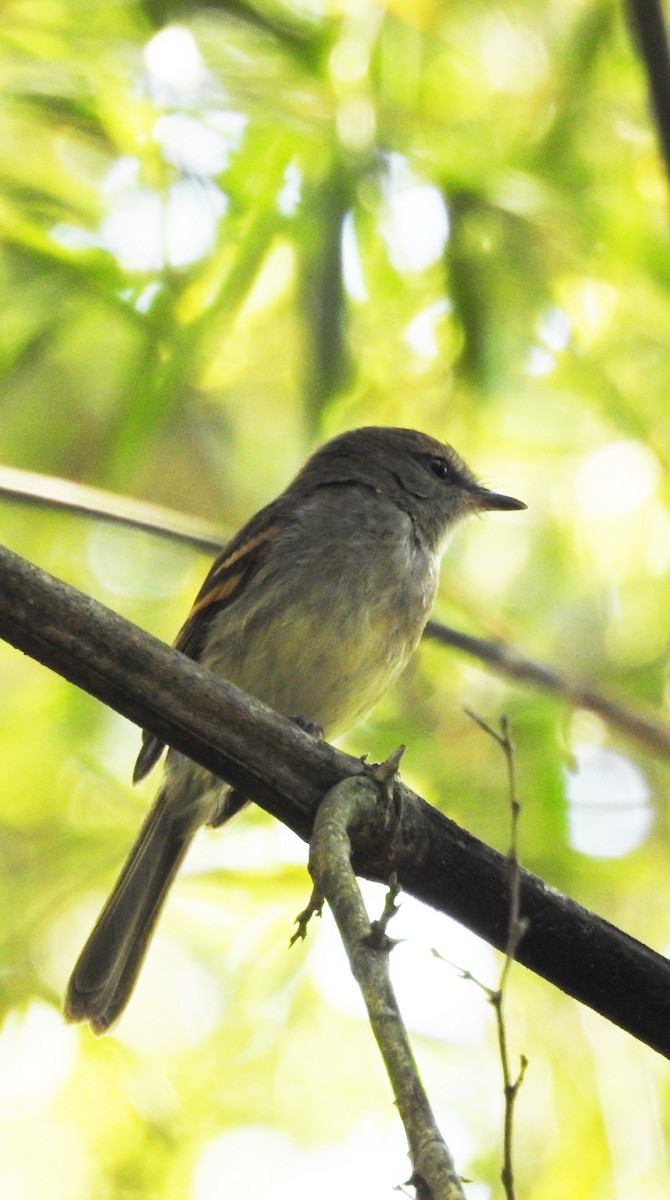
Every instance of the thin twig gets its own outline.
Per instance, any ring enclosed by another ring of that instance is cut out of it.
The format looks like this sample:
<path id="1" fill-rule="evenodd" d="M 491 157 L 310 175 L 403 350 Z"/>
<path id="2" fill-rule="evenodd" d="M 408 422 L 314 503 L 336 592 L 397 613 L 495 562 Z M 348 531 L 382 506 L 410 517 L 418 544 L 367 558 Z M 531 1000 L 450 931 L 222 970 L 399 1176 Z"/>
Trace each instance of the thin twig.
<path id="1" fill-rule="evenodd" d="M 216 526 L 179 512 L 63 479 L 0 466 L 0 494 L 11 500 L 43 506 L 122 525 L 186 543 L 206 552 L 217 553 L 228 537 Z M 592 688 L 567 678 L 558 672 L 523 655 L 506 643 L 469 635 L 436 621 L 430 621 L 423 636 L 473 656 L 501 676 L 557 696 L 572 706 L 594 712 L 609 724 L 660 756 L 670 757 L 670 729 L 662 722 L 638 712 Z"/>
<path id="2" fill-rule="evenodd" d="M 573 707 L 592 711 L 609 724 L 662 757 L 670 757 L 670 729 L 666 724 L 614 700 L 597 690 L 570 679 L 554 669 L 539 663 L 521 654 L 513 647 L 499 640 L 484 639 L 466 634 L 434 621 L 430 621 L 423 635 L 444 645 L 461 650 L 480 661 L 501 676 L 555 695 Z"/>
<path id="3" fill-rule="evenodd" d="M 507 943 L 498 986 L 495 990 L 486 989 L 490 1003 L 494 1008 L 504 1091 L 503 1167 L 501 1177 L 507 1200 L 515 1200 L 513 1161 L 513 1124 L 515 1103 L 525 1075 L 528 1060 L 521 1055 L 519 1072 L 513 1078 L 510 1063 L 505 1016 L 505 995 L 509 973 L 521 940 L 527 929 L 527 923 L 521 916 L 521 877 L 518 850 L 518 829 L 521 809 L 516 790 L 514 751 L 507 715 L 501 718 L 500 734 L 473 712 L 466 710 L 479 727 L 493 739 L 503 752 L 507 770 L 510 813 L 510 847 L 508 853 L 509 898 Z"/>
<path id="4" fill-rule="evenodd" d="M 310 846 L 310 868 L 316 891 L 328 900 L 344 943 L 354 977 L 358 983 L 366 1005 L 372 1029 L 389 1077 L 395 1100 L 407 1137 L 412 1168 L 411 1180 L 419 1200 L 466 1200 L 451 1155 L 438 1127 L 420 1077 L 390 978 L 389 953 L 393 945 L 385 930 L 395 910 L 396 884 L 392 885 L 382 917 L 371 926 L 351 863 L 352 842 L 356 829 L 366 838 L 385 835 L 384 824 L 393 819 L 387 798 L 380 795 L 379 781 L 385 789 L 389 786 L 383 763 L 378 781 L 372 774 L 343 781 L 327 793 L 318 809 Z"/>
<path id="5" fill-rule="evenodd" d="M 0 465 L 0 494 L 9 500 L 52 509 L 144 531 L 154 535 L 191 545 L 206 552 L 217 553 L 226 540 L 214 524 L 180 512 L 63 478 L 36 473 Z"/>

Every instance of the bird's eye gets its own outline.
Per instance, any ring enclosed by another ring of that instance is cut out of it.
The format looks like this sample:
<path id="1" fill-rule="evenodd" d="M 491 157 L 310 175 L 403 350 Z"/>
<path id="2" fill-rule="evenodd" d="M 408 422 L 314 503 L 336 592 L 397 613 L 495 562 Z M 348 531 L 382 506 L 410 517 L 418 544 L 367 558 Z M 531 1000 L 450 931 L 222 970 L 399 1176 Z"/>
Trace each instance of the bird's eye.
<path id="1" fill-rule="evenodd" d="M 432 473 L 439 479 L 444 480 L 451 478 L 452 474 L 452 469 L 450 463 L 444 458 L 437 456 L 428 458 L 427 464 Z"/>

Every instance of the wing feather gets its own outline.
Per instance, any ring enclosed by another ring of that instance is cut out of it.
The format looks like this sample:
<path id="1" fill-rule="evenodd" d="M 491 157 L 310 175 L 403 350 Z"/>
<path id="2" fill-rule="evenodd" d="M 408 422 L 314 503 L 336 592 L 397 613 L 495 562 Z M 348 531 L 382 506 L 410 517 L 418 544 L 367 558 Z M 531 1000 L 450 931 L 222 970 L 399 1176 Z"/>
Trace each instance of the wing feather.
<path id="1" fill-rule="evenodd" d="M 175 640 L 174 647 L 195 661 L 199 661 L 211 623 L 215 616 L 233 603 L 261 566 L 266 557 L 273 540 L 284 525 L 287 507 L 281 497 L 257 513 L 224 548 L 212 565 L 194 602 L 190 612 Z M 154 734 L 144 730 L 142 737 L 142 746 L 133 771 L 133 782 L 137 782 L 146 776 L 161 756 L 165 744 Z"/>

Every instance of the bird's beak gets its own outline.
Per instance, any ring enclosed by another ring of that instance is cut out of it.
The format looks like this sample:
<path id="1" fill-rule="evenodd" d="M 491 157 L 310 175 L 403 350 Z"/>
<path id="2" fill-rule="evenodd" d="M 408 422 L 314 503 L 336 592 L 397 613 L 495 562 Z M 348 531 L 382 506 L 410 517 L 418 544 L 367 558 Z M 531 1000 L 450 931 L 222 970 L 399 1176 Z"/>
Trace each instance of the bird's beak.
<path id="1" fill-rule="evenodd" d="M 495 510 L 504 511 L 522 510 L 528 508 L 525 503 L 508 495 L 497 493 L 479 485 L 470 489 L 474 507 L 479 511 Z"/>

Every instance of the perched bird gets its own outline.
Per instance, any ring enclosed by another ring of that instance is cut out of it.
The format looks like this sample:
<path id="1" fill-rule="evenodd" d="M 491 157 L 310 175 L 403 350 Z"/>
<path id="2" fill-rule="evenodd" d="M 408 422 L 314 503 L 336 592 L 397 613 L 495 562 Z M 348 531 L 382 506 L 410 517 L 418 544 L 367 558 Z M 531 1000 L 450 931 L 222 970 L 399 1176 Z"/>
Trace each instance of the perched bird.
<path id="1" fill-rule="evenodd" d="M 483 488 L 451 447 L 415 430 L 369 426 L 345 433 L 322 445 L 278 498 L 257 513 L 223 550 L 209 572 L 175 644 L 180 651 L 285 715 L 298 718 L 332 738 L 350 728 L 369 711 L 405 666 L 423 632 L 437 591 L 440 561 L 453 528 L 470 513 L 526 508 L 521 501 Z M 202 825 L 221 825 L 246 802 L 218 778 L 173 749 L 168 751 L 163 784 L 115 885 L 73 970 L 65 1002 L 65 1016 L 72 1021 L 86 1020 L 100 1034 L 116 1020 L 128 1002 L 166 895 L 195 832 Z M 133 779 L 144 778 L 164 749 L 153 734 L 145 732 Z"/>

